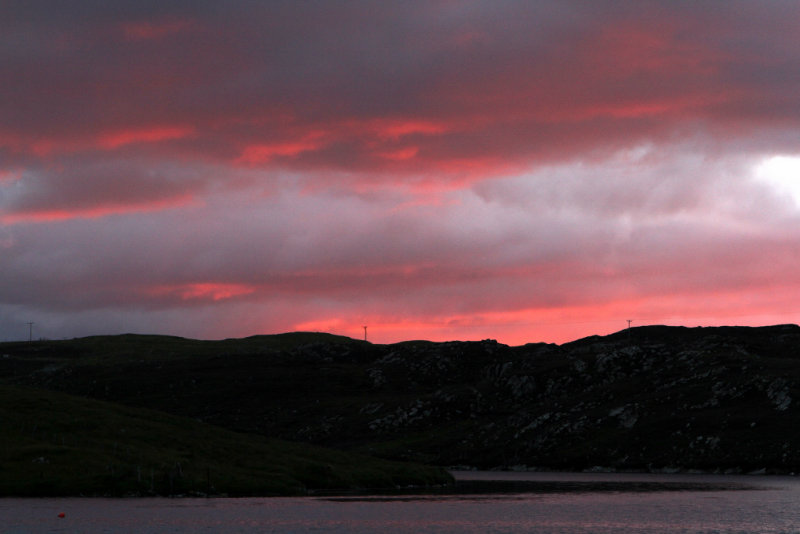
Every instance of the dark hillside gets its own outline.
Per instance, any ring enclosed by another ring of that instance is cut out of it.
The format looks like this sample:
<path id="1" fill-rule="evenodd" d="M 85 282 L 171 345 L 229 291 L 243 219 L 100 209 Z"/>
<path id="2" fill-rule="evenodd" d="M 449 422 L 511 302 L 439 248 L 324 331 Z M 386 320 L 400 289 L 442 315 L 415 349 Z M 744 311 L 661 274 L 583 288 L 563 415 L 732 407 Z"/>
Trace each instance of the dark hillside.
<path id="1" fill-rule="evenodd" d="M 0 420 L 4 423 L 0 445 L 0 496 L 107 495 L 304 495 L 317 490 L 336 491 L 359 489 L 382 489 L 411 484 L 424 485 L 447 483 L 450 477 L 441 470 L 415 465 L 394 463 L 311 446 L 238 433 L 162 413 L 34 389 L 0 386 Z"/>
<path id="2" fill-rule="evenodd" d="M 435 343 L 420 341 L 381 345 L 321 334 L 292 334 L 208 342 L 146 336 L 122 336 L 57 342 L 1 345 L 0 376 L 4 382 L 40 387 L 174 413 L 236 430 L 441 465 L 520 466 L 565 469 L 694 469 L 745 472 L 762 469 L 794 473 L 800 465 L 800 326 L 783 325 L 768 327 L 689 328 L 656 326 L 634 328 L 603 337 L 596 336 L 561 345 L 539 344 L 510 347 L 492 341 Z"/>

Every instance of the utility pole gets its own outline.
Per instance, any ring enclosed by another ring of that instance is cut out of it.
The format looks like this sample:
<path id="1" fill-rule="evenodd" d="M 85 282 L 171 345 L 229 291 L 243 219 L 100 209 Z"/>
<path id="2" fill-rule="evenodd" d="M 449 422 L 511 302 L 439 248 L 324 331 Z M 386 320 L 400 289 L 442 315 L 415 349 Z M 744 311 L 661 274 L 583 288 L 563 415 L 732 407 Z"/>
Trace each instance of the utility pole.
<path id="1" fill-rule="evenodd" d="M 367 341 L 367 326 L 363 326 L 364 332 L 364 341 Z"/>
<path id="2" fill-rule="evenodd" d="M 633 320 L 629 319 L 627 321 L 628 325 L 628 329 L 630 330 L 632 321 Z"/>
<path id="3" fill-rule="evenodd" d="M 35 323 L 33 322 L 29 322 L 27 323 L 29 326 L 29 342 L 32 342 L 32 328 Z"/>

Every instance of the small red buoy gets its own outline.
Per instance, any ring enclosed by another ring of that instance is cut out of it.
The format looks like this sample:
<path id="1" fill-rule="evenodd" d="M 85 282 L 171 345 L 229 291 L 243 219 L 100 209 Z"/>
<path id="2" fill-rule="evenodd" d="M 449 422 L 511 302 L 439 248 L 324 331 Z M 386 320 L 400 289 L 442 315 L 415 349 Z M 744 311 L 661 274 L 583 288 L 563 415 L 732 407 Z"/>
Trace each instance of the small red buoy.
<path id="1" fill-rule="evenodd" d="M 65 514 L 66 513 L 62 512 L 58 514 L 58 517 L 61 518 L 65 518 Z"/>

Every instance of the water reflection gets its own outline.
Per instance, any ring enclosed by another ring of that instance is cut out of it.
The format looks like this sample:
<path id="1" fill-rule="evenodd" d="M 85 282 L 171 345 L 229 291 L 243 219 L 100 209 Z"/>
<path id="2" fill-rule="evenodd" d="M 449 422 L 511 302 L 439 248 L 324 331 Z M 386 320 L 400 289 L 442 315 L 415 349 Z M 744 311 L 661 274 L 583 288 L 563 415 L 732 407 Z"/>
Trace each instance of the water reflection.
<path id="1" fill-rule="evenodd" d="M 552 473 L 462 472 L 455 472 L 456 482 L 454 486 L 439 488 L 403 488 L 366 493 L 354 491 L 342 492 L 331 491 L 315 493 L 329 501 L 390 501 L 439 500 L 461 499 L 465 496 L 487 500 L 517 498 L 528 498 L 532 495 L 542 494 L 593 493 L 639 493 L 689 491 L 703 492 L 765 489 L 765 487 L 740 479 L 687 477 L 667 475 L 630 474 Z"/>
<path id="2" fill-rule="evenodd" d="M 459 483 L 454 492 L 430 494 L 341 495 L 298 498 L 182 499 L 0 499 L 0 532 L 15 534 L 106 532 L 117 534 L 194 533 L 336 533 L 359 534 L 378 532 L 385 534 L 469 534 L 533 532 L 540 534 L 612 533 L 619 534 L 709 534 L 800 533 L 800 480 L 786 477 L 752 477 L 547 473 L 469 473 L 457 473 Z"/>

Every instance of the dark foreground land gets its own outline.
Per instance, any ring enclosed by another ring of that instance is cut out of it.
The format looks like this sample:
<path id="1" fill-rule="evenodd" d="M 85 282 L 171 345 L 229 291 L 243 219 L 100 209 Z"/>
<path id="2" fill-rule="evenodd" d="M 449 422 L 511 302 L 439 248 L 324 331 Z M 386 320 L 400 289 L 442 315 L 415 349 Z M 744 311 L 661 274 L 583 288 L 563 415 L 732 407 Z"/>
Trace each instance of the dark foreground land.
<path id="1" fill-rule="evenodd" d="M 0 386 L 0 419 L 3 423 L 2 445 L 0 449 L 0 496 L 35 496 L 216 495 L 245 496 L 304 495 L 315 491 L 372 490 L 402 486 L 434 486 L 451 483 L 451 477 L 442 469 L 388 461 L 302 444 L 237 433 L 192 420 L 163 413 L 34 389 Z"/>
<path id="2" fill-rule="evenodd" d="M 1 487 L 2 494 L 76 493 L 73 480 L 83 480 L 80 492 L 144 493 L 221 492 L 236 494 L 290 494 L 317 488 L 440 484 L 450 479 L 441 469 L 378 462 L 374 457 L 432 465 L 573 470 L 594 469 L 735 472 L 799 472 L 800 463 L 800 326 L 781 325 L 761 328 L 729 327 L 710 328 L 642 327 L 561 345 L 539 344 L 511 347 L 491 341 L 434 343 L 419 340 L 383 346 L 327 334 L 299 333 L 216 341 L 199 341 L 173 337 L 126 335 L 0 345 L 0 379 L 4 428 L 1 468 L 19 485 Z M 47 472 L 58 465 L 65 472 L 69 484 L 48 483 Z M 311 444 L 349 453 L 310 448 Z"/>

